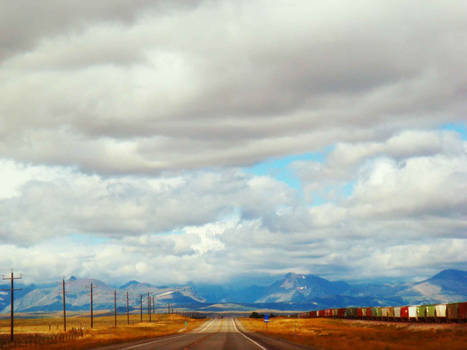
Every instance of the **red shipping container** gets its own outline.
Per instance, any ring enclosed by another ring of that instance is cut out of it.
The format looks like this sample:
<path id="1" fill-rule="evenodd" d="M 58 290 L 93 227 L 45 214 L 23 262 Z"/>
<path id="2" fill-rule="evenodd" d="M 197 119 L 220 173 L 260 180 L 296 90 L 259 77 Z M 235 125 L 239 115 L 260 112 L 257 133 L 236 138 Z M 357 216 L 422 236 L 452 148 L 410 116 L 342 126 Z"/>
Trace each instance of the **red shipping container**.
<path id="1" fill-rule="evenodd" d="M 319 318 L 320 317 L 324 317 L 325 315 L 325 310 L 319 310 L 318 313 Z"/>
<path id="2" fill-rule="evenodd" d="M 340 318 L 344 318 L 346 313 L 346 309 L 344 308 L 339 308 L 338 311 L 338 317 Z"/>
<path id="3" fill-rule="evenodd" d="M 366 311 L 366 317 L 370 317 L 371 319 L 372 315 L 371 307 L 367 307 L 365 311 Z"/>
<path id="4" fill-rule="evenodd" d="M 458 319 L 461 320 L 466 320 L 467 318 L 467 302 L 460 302 L 462 303 L 458 303 Z"/>
<path id="5" fill-rule="evenodd" d="M 403 306 L 405 307 L 401 307 L 400 314 L 401 319 L 408 319 L 409 317 L 408 306 Z"/>
<path id="6" fill-rule="evenodd" d="M 363 312 L 362 308 L 358 308 L 357 311 L 357 316 L 359 317 L 363 317 Z"/>
<path id="7" fill-rule="evenodd" d="M 311 311 L 310 313 L 310 317 L 316 317 L 317 315 L 317 311 Z"/>

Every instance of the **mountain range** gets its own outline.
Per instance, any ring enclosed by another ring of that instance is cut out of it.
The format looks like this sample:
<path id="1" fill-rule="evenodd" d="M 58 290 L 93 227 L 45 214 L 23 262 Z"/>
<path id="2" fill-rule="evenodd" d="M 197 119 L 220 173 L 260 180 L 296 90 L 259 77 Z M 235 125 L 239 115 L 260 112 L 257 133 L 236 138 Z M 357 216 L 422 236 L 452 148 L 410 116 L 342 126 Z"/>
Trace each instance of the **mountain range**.
<path id="1" fill-rule="evenodd" d="M 315 275 L 289 273 L 267 286 L 228 287 L 221 285 L 156 286 L 136 281 L 131 281 L 117 288 L 111 286 L 99 280 L 84 278 L 79 279 L 72 277 L 66 281 L 67 310 L 89 310 L 90 302 L 90 284 L 93 283 L 94 309 L 113 309 L 113 291 L 117 290 L 117 303 L 122 310 L 126 308 L 126 295 L 128 291 L 130 308 L 137 310 L 140 306 L 140 296 L 143 296 L 144 303 L 143 307 L 147 307 L 147 293 L 155 297 L 157 308 L 165 310 L 168 302 L 178 308 L 203 311 L 268 309 L 283 310 L 307 310 L 331 307 L 393 305 L 429 303 L 442 303 L 467 300 L 467 271 L 455 270 L 444 270 L 429 279 L 414 283 L 378 283 L 352 284 L 341 281 L 330 281 Z M 56 284 L 22 286 L 22 290 L 15 293 L 15 309 L 20 312 L 55 311 L 62 310 L 61 282 Z M 9 292 L 0 292 L 0 310 L 4 313 L 10 310 Z M 6 284 L 0 288 L 9 288 Z"/>

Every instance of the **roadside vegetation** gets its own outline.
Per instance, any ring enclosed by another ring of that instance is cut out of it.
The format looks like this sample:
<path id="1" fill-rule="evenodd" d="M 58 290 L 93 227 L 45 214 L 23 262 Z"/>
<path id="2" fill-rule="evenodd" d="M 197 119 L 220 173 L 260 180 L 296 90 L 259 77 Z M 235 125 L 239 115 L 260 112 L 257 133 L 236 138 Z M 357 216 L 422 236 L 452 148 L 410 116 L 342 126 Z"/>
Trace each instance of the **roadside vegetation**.
<path id="1" fill-rule="evenodd" d="M 249 331 L 262 333 L 269 336 L 284 339 L 294 343 L 305 345 L 318 349 L 348 350 L 352 349 L 385 350 L 413 350 L 417 349 L 432 350 L 446 349 L 453 350 L 465 350 L 467 342 L 467 324 L 452 324 L 406 323 L 328 319 L 302 319 L 277 317 L 270 320 L 267 329 L 263 320 L 252 318 L 242 318 L 241 322 Z"/>
<path id="2" fill-rule="evenodd" d="M 205 320 L 193 319 L 175 314 L 158 314 L 152 315 L 152 322 L 147 321 L 147 315 L 143 315 L 143 322 L 140 322 L 140 315 L 130 315 L 130 325 L 127 325 L 126 315 L 117 316 L 117 328 L 114 327 L 114 316 L 102 316 L 94 318 L 94 329 L 90 328 L 89 317 L 77 314 L 67 318 L 67 333 L 63 334 L 63 320 L 59 317 L 35 318 L 19 318 L 15 320 L 15 334 L 16 346 L 10 345 L 12 349 L 26 349 L 30 348 L 39 349 L 68 349 L 73 350 L 86 349 L 129 341 L 151 338 L 193 330 L 202 324 Z M 8 319 L 0 319 L 0 350 L 3 346 L 7 350 L 10 329 Z M 185 329 L 185 320 L 188 324 Z"/>

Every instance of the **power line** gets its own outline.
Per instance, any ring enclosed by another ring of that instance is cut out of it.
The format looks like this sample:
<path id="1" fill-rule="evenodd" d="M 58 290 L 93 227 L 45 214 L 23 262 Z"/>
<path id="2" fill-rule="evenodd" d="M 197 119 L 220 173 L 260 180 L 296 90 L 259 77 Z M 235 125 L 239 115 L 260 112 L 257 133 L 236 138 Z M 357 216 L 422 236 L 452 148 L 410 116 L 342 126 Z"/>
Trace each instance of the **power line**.
<path id="1" fill-rule="evenodd" d="M 2 279 L 5 280 L 10 280 L 11 284 L 10 289 L 1 289 L 6 291 L 10 291 L 10 340 L 14 342 L 14 292 L 22 289 L 15 289 L 14 286 L 14 280 L 18 279 L 22 279 L 22 275 L 16 276 L 15 278 L 14 273 L 12 270 L 9 277 L 3 276 Z"/>

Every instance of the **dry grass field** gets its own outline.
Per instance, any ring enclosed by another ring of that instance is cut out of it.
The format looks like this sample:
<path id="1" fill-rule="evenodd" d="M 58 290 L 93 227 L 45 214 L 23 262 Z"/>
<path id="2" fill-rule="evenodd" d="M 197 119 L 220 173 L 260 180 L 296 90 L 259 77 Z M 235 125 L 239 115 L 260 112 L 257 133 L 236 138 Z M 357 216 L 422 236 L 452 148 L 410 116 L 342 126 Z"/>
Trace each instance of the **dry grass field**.
<path id="1" fill-rule="evenodd" d="M 467 349 L 467 324 L 417 324 L 401 323 L 327 319 L 294 319 L 280 317 L 271 319 L 267 328 L 262 319 L 241 318 L 243 325 L 249 330 L 288 340 L 292 342 L 309 346 L 319 349 L 348 350 L 352 349 L 385 350 L 412 350 L 416 349 L 431 350 L 445 349 L 462 350 Z"/>
<path id="2" fill-rule="evenodd" d="M 139 315 L 130 315 L 130 325 L 127 325 L 126 315 L 118 316 L 118 327 L 114 328 L 114 316 L 102 316 L 94 318 L 94 329 L 90 328 L 89 316 L 78 315 L 68 316 L 67 329 L 70 336 L 74 329 L 83 329 L 82 335 L 74 339 L 63 340 L 58 337 L 63 337 L 63 320 L 59 317 L 15 319 L 15 338 L 21 343 L 30 341 L 34 344 L 16 346 L 17 349 L 32 347 L 39 349 L 86 349 L 104 345 L 127 341 L 149 338 L 177 333 L 181 330 L 186 331 L 192 330 L 202 324 L 205 320 L 197 320 L 177 315 L 158 314 L 152 316 L 152 322 L 148 321 L 147 315 L 143 315 L 142 323 Z M 0 339 L 8 339 L 10 330 L 8 319 L 1 319 L 0 324 Z M 46 344 L 49 339 L 58 338 L 58 344 Z M 187 321 L 188 326 L 185 330 L 185 321 Z"/>

